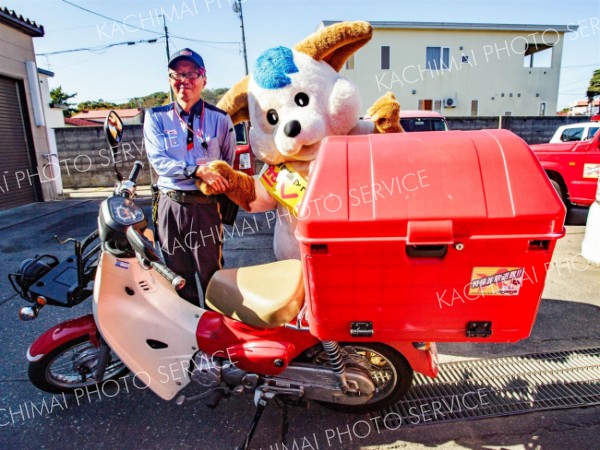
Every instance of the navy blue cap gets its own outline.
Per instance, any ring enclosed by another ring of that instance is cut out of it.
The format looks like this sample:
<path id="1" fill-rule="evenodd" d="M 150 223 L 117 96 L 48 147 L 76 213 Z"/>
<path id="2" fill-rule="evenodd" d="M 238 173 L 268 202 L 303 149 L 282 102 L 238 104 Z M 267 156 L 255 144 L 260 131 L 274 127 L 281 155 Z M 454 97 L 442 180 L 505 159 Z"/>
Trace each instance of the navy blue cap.
<path id="1" fill-rule="evenodd" d="M 181 60 L 187 60 L 192 62 L 198 66 L 198 68 L 205 68 L 204 63 L 202 57 L 198 54 L 192 50 L 188 48 L 183 49 L 178 51 L 172 54 L 169 61 L 168 67 L 171 68 L 174 63 Z"/>

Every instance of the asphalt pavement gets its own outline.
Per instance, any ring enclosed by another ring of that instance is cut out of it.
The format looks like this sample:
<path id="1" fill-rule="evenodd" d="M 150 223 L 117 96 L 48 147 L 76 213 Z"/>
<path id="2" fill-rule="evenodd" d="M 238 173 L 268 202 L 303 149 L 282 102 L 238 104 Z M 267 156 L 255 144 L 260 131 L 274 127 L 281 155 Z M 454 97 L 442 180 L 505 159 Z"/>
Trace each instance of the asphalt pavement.
<path id="1" fill-rule="evenodd" d="M 56 396 L 38 390 L 28 381 L 26 353 L 28 346 L 46 329 L 66 319 L 89 313 L 92 307 L 89 300 L 71 309 L 45 307 L 36 321 L 20 322 L 16 314 L 24 303 L 10 288 L 6 277 L 27 257 L 48 252 L 64 259 L 72 252 L 72 244 L 58 245 L 53 236 L 83 238 L 95 229 L 100 198 L 75 197 L 64 201 L 39 203 L 0 212 L 0 342 L 4 343 L 0 357 L 0 449 L 232 449 L 241 443 L 254 411 L 251 397 L 238 397 L 224 400 L 214 412 L 199 403 L 190 403 L 178 406 L 173 402 L 164 402 L 149 391 L 125 382 L 101 392 L 90 391 L 80 397 Z M 268 406 L 254 438 L 252 448 L 267 450 L 300 449 L 361 449 L 378 450 L 435 448 L 446 449 L 600 449 L 600 407 L 559 410 L 488 419 L 401 427 L 396 430 L 355 428 L 360 421 L 369 421 L 368 417 L 335 413 L 313 403 L 308 408 L 290 407 L 286 445 L 282 443 L 282 407 L 274 403 Z M 541 352 L 600 347 L 600 267 L 589 265 L 579 254 L 584 231 L 586 209 L 571 211 L 567 236 L 558 242 L 535 326 L 530 338 L 515 344 L 440 344 L 438 348 L 443 361 L 467 358 L 483 358 Z M 272 245 L 273 224 L 268 215 L 238 215 L 238 227 L 226 234 L 225 259 L 228 268 L 275 260 Z M 146 199 L 141 202 L 148 213 L 150 202 Z"/>

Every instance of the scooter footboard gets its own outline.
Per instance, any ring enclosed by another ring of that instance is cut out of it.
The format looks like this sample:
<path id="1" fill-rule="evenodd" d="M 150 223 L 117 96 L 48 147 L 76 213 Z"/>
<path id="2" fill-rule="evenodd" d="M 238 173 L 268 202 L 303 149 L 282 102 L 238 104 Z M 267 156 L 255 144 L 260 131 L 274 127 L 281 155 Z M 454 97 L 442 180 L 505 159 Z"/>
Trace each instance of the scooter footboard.
<path id="1" fill-rule="evenodd" d="M 129 369 L 156 394 L 165 400 L 170 400 L 190 382 L 188 370 L 192 356 L 198 349 L 196 331 L 200 318 L 206 311 L 180 298 L 168 282 L 154 271 L 142 269 L 135 258 L 121 259 L 104 252 L 101 258 L 94 288 L 94 315 L 103 337 L 111 348 Z"/>
<path id="2" fill-rule="evenodd" d="M 28 361 L 34 362 L 39 360 L 51 352 L 55 349 L 68 342 L 84 336 L 90 336 L 90 341 L 97 346 L 99 345 L 97 337 L 98 332 L 93 315 L 90 314 L 58 324 L 46 331 L 33 342 L 29 348 L 27 354 Z"/>

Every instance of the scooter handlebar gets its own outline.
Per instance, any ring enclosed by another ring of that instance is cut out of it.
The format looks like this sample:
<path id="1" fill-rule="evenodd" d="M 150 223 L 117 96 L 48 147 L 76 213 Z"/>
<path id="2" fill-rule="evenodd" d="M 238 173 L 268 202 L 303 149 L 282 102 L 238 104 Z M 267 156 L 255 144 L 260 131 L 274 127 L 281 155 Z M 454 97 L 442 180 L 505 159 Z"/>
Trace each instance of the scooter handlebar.
<path id="1" fill-rule="evenodd" d="M 143 163 L 141 162 L 136 160 L 134 163 L 133 167 L 128 178 L 128 180 L 134 183 L 136 182 L 136 180 L 140 173 L 143 167 Z"/>
<path id="2" fill-rule="evenodd" d="M 161 275 L 168 281 L 170 282 L 173 287 L 176 291 L 182 290 L 187 281 L 182 277 L 174 272 L 166 266 L 160 263 L 156 262 L 150 262 L 150 265 Z"/>

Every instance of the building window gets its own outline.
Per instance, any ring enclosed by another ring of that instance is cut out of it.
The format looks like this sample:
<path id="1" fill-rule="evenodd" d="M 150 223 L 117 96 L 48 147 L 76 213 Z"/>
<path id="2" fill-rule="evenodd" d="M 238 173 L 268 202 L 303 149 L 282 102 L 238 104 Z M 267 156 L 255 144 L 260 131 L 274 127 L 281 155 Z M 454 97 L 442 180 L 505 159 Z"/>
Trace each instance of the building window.
<path id="1" fill-rule="evenodd" d="M 354 65 L 355 61 L 354 58 L 354 54 L 352 54 L 348 59 L 346 62 L 345 67 L 348 70 L 352 70 L 355 68 Z"/>
<path id="2" fill-rule="evenodd" d="M 390 68 L 390 47 L 388 46 L 381 46 L 381 68 L 382 70 L 386 70 Z"/>
<path id="3" fill-rule="evenodd" d="M 548 68 L 552 67 L 552 54 L 553 48 L 551 45 L 537 44 L 525 44 L 524 62 L 523 66 L 529 68 Z"/>
<path id="4" fill-rule="evenodd" d="M 539 116 L 545 116 L 546 114 L 547 103 L 545 102 L 540 102 L 539 107 Z"/>
<path id="5" fill-rule="evenodd" d="M 436 111 L 441 113 L 443 101 L 442 100 L 424 99 L 418 101 L 418 110 L 432 111 Z"/>
<path id="6" fill-rule="evenodd" d="M 471 116 L 475 117 L 478 116 L 478 100 L 472 100 L 471 103 Z"/>
<path id="7" fill-rule="evenodd" d="M 461 63 L 468 64 L 469 64 L 469 56 L 467 55 L 462 55 L 461 58 Z"/>
<path id="8" fill-rule="evenodd" d="M 438 70 L 449 69 L 450 63 L 450 51 L 449 47 L 426 47 L 426 69 L 433 70 Z"/>
<path id="9" fill-rule="evenodd" d="M 423 99 L 418 101 L 418 109 L 421 110 L 431 111 L 433 108 L 433 100 L 429 99 Z"/>
<path id="10" fill-rule="evenodd" d="M 510 111 L 505 111 L 504 114 L 504 116 L 512 116 L 512 112 Z"/>

